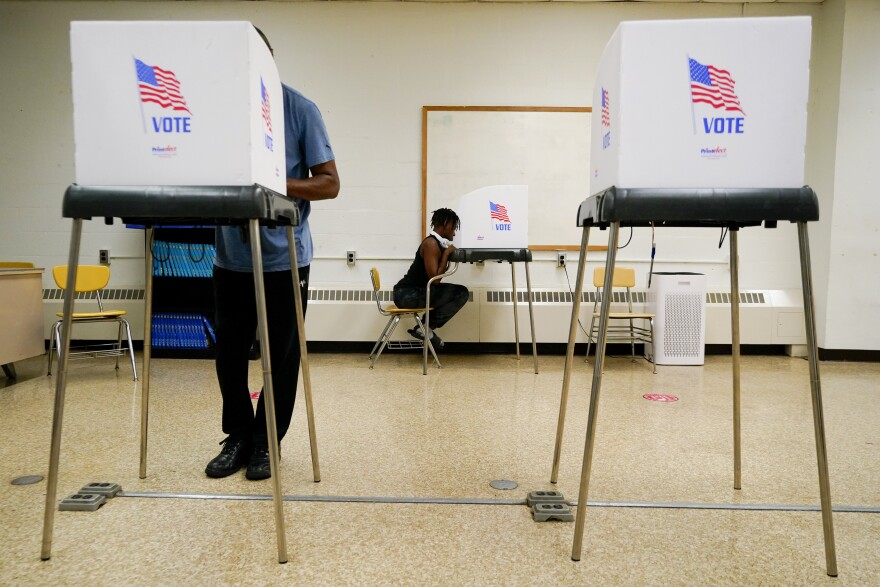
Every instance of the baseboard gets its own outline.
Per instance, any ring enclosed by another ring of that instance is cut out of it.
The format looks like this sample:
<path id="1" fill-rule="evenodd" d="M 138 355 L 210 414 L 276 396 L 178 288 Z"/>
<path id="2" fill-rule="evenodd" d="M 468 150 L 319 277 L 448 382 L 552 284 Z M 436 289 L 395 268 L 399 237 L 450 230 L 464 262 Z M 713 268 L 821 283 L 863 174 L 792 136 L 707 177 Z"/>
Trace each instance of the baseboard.
<path id="1" fill-rule="evenodd" d="M 501 343 L 487 342 L 483 343 L 447 342 L 443 350 L 443 354 L 512 354 L 516 352 L 515 343 Z M 375 343 L 360 341 L 308 341 L 308 352 L 318 353 L 369 354 Z M 819 360 L 825 361 L 880 362 L 880 351 L 874 350 L 840 349 L 827 349 L 819 348 Z M 740 354 L 746 356 L 783 356 L 787 354 L 786 345 L 751 345 L 740 345 Z M 179 353 L 169 349 L 154 349 L 152 354 L 153 358 L 213 358 L 213 349 Z M 538 355 L 565 355 L 567 347 L 566 343 L 537 343 Z M 705 355 L 731 355 L 731 345 L 707 344 L 705 348 Z M 606 354 L 614 356 L 630 354 L 630 346 L 625 344 L 608 344 Z M 108 343 L 116 341 L 72 340 L 70 345 L 76 347 Z M 532 351 L 531 342 L 520 342 L 520 355 L 530 355 Z M 584 355 L 586 351 L 586 343 L 577 343 L 575 347 L 575 355 Z M 143 351 L 143 341 L 134 339 L 133 344 L 136 351 Z M 642 356 L 644 352 L 643 345 L 637 343 L 635 351 L 637 356 Z M 259 352 L 256 348 L 251 355 L 252 360 L 259 358 Z M 590 351 L 591 356 L 596 353 L 594 344 Z M 44 343 L 47 350 L 49 345 L 48 340 Z"/>
<path id="2" fill-rule="evenodd" d="M 864 362 L 880 362 L 880 350 L 866 350 L 844 349 L 828 349 L 818 348 L 819 359 L 823 361 L 841 361 Z"/>

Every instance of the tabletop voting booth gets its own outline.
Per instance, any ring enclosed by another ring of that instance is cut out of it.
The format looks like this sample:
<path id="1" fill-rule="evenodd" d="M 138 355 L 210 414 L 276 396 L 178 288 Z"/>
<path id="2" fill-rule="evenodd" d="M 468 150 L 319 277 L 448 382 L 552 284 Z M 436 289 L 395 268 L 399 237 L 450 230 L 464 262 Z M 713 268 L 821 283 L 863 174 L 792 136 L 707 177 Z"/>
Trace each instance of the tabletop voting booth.
<path id="1" fill-rule="evenodd" d="M 434 281 L 455 273 L 460 262 L 472 263 L 490 261 L 509 262 L 511 269 L 512 297 L 516 354 L 518 360 L 520 356 L 520 346 L 518 312 L 518 298 L 514 263 L 520 262 L 524 263 L 527 287 L 526 298 L 528 303 L 534 367 L 534 372 L 538 374 L 538 366 L 529 265 L 532 259 L 531 252 L 528 248 L 528 185 L 493 185 L 483 187 L 463 195 L 458 199 L 457 210 L 461 224 L 457 237 L 457 249 L 449 258 L 455 264 L 448 272 L 429 281 Z M 427 348 L 423 352 L 423 373 L 427 374 Z"/>
<path id="2" fill-rule="evenodd" d="M 311 388 L 293 229 L 301 220 L 296 202 L 286 196 L 283 102 L 280 81 L 270 51 L 249 22 L 106 22 L 71 22 L 71 41 L 76 180 L 65 192 L 61 215 L 72 220 L 67 291 L 74 291 L 83 219 L 102 218 L 110 224 L 114 218 L 146 227 L 144 358 L 141 401 L 140 478 L 146 477 L 151 331 L 152 273 L 152 234 L 154 225 L 227 224 L 245 226 L 249 229 L 257 306 L 279 563 L 287 561 L 274 408 L 259 229 L 260 225 L 287 227 L 308 423 L 315 482 L 320 480 L 311 396 Z M 64 297 L 60 369 L 57 375 L 48 482 L 41 557 L 50 559 L 60 455 L 60 443 L 68 360 L 73 295 Z"/>
<path id="3" fill-rule="evenodd" d="M 594 87 L 594 121 L 591 140 L 591 196 L 580 205 L 576 220 L 583 229 L 576 292 L 574 296 L 551 481 L 556 482 L 590 227 L 610 230 L 604 282 L 612 281 L 620 226 L 716 227 L 729 230 L 730 253 L 733 391 L 734 489 L 741 488 L 738 239 L 740 228 L 763 225 L 773 229 L 781 220 L 798 224 L 804 309 L 811 376 L 811 388 L 827 574 L 837 574 L 818 362 L 807 222 L 819 220 L 818 200 L 812 189 L 803 185 L 811 32 L 810 17 L 787 17 L 635 22 L 622 22 L 603 51 Z M 572 558 L 580 561 L 611 295 L 602 297 L 599 334 L 594 366 Z"/>

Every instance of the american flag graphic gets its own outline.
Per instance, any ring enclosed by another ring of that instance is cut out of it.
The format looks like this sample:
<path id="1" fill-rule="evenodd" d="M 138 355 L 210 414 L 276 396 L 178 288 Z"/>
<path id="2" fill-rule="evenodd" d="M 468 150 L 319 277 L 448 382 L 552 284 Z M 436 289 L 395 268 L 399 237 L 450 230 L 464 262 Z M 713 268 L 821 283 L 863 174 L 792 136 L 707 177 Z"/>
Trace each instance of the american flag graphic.
<path id="1" fill-rule="evenodd" d="M 271 111 L 269 96 L 263 81 L 262 76 L 260 80 L 261 90 L 262 116 L 268 133 L 272 134 Z"/>
<path id="2" fill-rule="evenodd" d="M 601 124 L 606 127 L 610 127 L 610 103 L 607 90 L 603 87 L 601 90 Z"/>
<path id="3" fill-rule="evenodd" d="M 692 98 L 694 103 L 707 103 L 717 109 L 724 109 L 730 111 L 738 111 L 745 115 L 735 91 L 735 81 L 729 72 L 711 65 L 704 65 L 693 59 L 688 58 L 690 71 Z"/>
<path id="4" fill-rule="evenodd" d="M 151 66 L 136 58 L 135 65 L 140 93 L 142 102 L 149 102 L 158 104 L 163 108 L 169 108 L 191 113 L 180 90 L 180 83 L 173 72 L 156 66 Z"/>
<path id="5" fill-rule="evenodd" d="M 491 218 L 499 221 L 509 223 L 511 222 L 506 208 L 505 206 L 489 201 L 490 215 Z"/>

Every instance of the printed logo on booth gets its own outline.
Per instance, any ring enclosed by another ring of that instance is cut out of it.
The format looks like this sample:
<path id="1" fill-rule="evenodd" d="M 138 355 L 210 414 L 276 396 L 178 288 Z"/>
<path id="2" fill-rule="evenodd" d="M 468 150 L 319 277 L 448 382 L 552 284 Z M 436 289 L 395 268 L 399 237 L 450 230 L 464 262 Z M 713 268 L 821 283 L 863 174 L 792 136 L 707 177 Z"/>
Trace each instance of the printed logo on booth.
<path id="1" fill-rule="evenodd" d="M 489 201 L 489 205 L 490 217 L 493 222 L 493 230 L 500 231 L 510 232 L 512 229 L 512 224 L 508 214 L 507 209 L 504 205 Z"/>
<path id="2" fill-rule="evenodd" d="M 736 90 L 736 81 L 729 70 L 710 64 L 704 64 L 688 56 L 694 134 L 700 134 L 714 137 L 719 140 L 746 133 L 746 115 Z M 700 157 L 708 159 L 722 159 L 728 156 L 728 147 L 716 144 L 711 144 L 700 148 Z M 698 105 L 704 114 L 698 118 L 697 109 L 694 105 Z"/>
<path id="3" fill-rule="evenodd" d="M 274 147 L 273 142 L 273 132 L 271 118 L 271 108 L 269 94 L 261 76 L 260 80 L 261 114 L 263 122 L 264 134 L 264 143 L 267 150 L 272 151 Z"/>
<path id="4" fill-rule="evenodd" d="M 151 154 L 157 157 L 164 158 L 175 157 L 178 152 L 178 146 L 166 143 L 176 136 L 192 133 L 192 113 L 182 92 L 180 81 L 172 70 L 154 65 L 150 65 L 135 57 L 134 64 L 137 78 L 144 133 L 156 135 L 160 138 L 160 144 L 151 147 Z M 148 118 L 143 105 L 157 113 Z"/>
<path id="5" fill-rule="evenodd" d="M 602 133 L 602 150 L 608 149 L 611 145 L 611 128 L 610 99 L 608 91 L 603 86 L 601 89 L 601 125 L 609 130 Z"/>

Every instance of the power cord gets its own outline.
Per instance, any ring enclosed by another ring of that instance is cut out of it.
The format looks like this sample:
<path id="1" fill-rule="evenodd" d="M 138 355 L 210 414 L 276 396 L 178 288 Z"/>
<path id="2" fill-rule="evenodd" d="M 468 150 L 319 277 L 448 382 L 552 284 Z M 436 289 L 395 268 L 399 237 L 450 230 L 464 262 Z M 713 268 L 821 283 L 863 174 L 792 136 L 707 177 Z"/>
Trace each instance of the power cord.
<path id="1" fill-rule="evenodd" d="M 567 264 L 563 266 L 566 277 L 566 279 L 571 298 L 574 302 L 575 295 L 572 289 L 570 277 L 567 270 Z M 577 319 L 579 327 L 586 337 L 590 337 L 580 320 L 579 315 Z"/>
<path id="2" fill-rule="evenodd" d="M 729 229 L 726 226 L 721 228 L 721 236 L 719 242 L 718 248 L 720 249 L 721 248 L 726 236 Z"/>
<path id="3" fill-rule="evenodd" d="M 656 251 L 655 230 L 655 226 L 653 222 L 651 222 L 652 238 L 651 256 L 649 269 L 648 282 L 648 287 L 650 290 L 652 280 L 654 260 Z"/>

